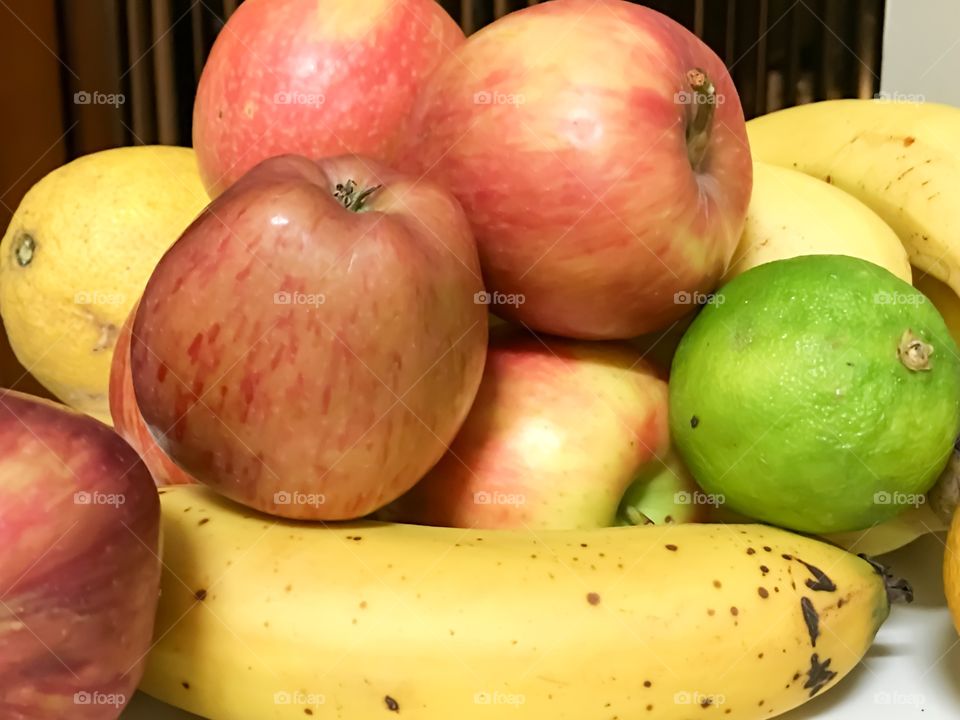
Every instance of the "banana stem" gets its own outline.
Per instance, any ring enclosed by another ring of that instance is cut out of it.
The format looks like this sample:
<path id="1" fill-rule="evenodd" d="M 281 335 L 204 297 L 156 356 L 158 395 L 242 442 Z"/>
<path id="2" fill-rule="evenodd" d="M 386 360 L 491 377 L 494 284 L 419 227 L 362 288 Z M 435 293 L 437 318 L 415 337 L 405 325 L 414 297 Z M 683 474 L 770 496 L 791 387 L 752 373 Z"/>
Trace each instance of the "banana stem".
<path id="1" fill-rule="evenodd" d="M 870 564 L 878 575 L 882 576 L 884 583 L 889 604 L 900 603 L 904 603 L 908 604 L 913 602 L 914 596 L 913 590 L 911 584 L 905 579 L 894 576 L 886 566 L 863 553 L 859 553 L 858 556 Z"/>

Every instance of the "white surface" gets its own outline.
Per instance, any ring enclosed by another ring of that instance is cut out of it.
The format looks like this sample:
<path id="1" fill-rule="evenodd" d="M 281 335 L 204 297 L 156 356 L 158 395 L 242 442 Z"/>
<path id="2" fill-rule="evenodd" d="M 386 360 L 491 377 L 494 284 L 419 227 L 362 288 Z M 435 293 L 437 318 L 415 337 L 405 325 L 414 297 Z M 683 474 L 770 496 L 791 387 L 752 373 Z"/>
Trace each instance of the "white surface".
<path id="1" fill-rule="evenodd" d="M 884 28 L 884 44 L 881 79 L 881 91 L 893 97 L 905 95 L 918 95 L 927 101 L 960 105 L 960 85 L 956 73 L 960 65 L 960 2 L 956 0 L 888 0 Z"/>
<path id="2" fill-rule="evenodd" d="M 789 720 L 955 720 L 960 719 L 960 644 L 946 608 L 941 579 L 943 544 L 942 537 L 928 536 L 882 559 L 897 574 L 908 578 L 914 586 L 916 598 L 911 606 L 896 606 L 861 665 L 832 689 L 800 708 L 780 717 Z M 138 696 L 123 715 L 122 720 L 189 720 L 197 717 L 162 705 L 144 696 Z M 502 717 L 509 718 L 511 712 L 505 711 Z M 226 716 L 215 720 L 233 720 Z"/>

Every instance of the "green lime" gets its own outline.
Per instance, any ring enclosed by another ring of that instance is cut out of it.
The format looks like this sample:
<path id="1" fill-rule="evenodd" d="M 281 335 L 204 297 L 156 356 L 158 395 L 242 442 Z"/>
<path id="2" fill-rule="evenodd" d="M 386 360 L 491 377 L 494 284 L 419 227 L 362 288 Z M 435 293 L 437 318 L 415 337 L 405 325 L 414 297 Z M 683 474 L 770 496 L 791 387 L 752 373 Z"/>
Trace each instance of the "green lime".
<path id="1" fill-rule="evenodd" d="M 690 470 L 706 492 L 723 496 L 731 509 L 766 522 L 806 532 L 824 533 L 856 530 L 874 525 L 926 500 L 924 495 L 945 465 L 960 429 L 960 353 L 939 313 L 924 295 L 886 270 L 864 260 L 835 255 L 818 255 L 771 262 L 747 271 L 722 288 L 704 308 L 681 341 L 672 364 L 670 383 L 670 422 L 673 439 Z"/>

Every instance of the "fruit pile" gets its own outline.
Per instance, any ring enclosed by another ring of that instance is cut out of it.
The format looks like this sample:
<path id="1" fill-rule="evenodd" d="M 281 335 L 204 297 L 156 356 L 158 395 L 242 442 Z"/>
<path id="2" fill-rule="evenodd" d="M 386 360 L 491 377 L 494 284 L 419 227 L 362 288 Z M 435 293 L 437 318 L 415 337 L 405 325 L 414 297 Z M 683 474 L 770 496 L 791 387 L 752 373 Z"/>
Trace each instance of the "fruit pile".
<path id="1" fill-rule="evenodd" d="M 896 599 L 911 599 L 910 585 L 864 554 L 884 553 L 950 521 L 960 493 L 960 349 L 960 153 L 960 108 L 847 99 L 792 108 L 746 123 L 730 76 L 720 59 L 694 35 L 659 13 L 621 0 L 558 0 L 511 13 L 467 39 L 433 0 L 363 0 L 359 8 L 321 0 L 247 0 L 223 28 L 202 75 L 194 111 L 194 149 L 138 146 L 85 156 L 48 175 L 25 196 L 0 245 L 0 313 L 16 355 L 68 408 L 7 390 L 0 398 L 0 588 L 0 718 L 116 718 L 136 689 L 214 720 L 321 717 L 468 720 L 483 718 L 770 718 L 825 692 L 858 664 Z M 951 535 L 944 583 L 960 620 L 960 518 Z"/>

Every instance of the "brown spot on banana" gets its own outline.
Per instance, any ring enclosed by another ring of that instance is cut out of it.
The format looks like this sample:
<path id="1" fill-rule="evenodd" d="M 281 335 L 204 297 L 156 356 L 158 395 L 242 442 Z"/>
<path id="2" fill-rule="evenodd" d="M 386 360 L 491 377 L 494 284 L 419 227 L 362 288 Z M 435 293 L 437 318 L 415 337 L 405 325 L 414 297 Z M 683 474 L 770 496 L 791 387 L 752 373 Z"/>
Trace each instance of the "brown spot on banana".
<path id="1" fill-rule="evenodd" d="M 800 602 L 802 615 L 807 628 L 812 647 L 816 647 L 816 641 L 819 634 L 819 615 L 813 605 L 812 601 L 806 597 L 802 597 Z"/>
<path id="2" fill-rule="evenodd" d="M 814 578 L 813 580 L 809 579 L 805 581 L 806 586 L 812 590 L 817 591 L 834 592 L 837 588 L 835 584 L 823 571 L 797 557 L 796 561 L 805 566 Z"/>
<path id="3" fill-rule="evenodd" d="M 837 676 L 837 673 L 829 669 L 831 659 L 827 658 L 821 664 L 818 653 L 811 654 L 811 666 L 807 673 L 808 678 L 803 687 L 810 690 L 809 697 L 813 697 L 831 681 Z"/>

